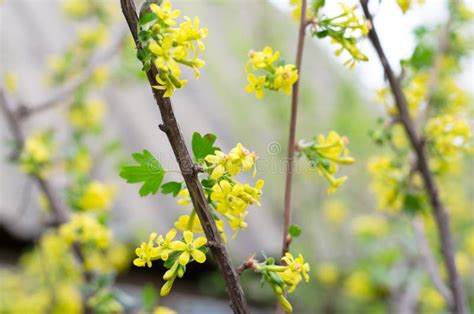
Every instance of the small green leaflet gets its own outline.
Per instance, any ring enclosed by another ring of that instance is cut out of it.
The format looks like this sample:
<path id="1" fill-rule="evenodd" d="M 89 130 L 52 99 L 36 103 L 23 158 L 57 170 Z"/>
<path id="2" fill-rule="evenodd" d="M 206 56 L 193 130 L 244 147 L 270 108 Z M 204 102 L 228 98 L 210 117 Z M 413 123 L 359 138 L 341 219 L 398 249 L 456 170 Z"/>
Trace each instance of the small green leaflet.
<path id="1" fill-rule="evenodd" d="M 174 198 L 181 190 L 182 188 L 182 183 L 180 182 L 171 181 L 166 183 L 161 186 L 161 192 L 164 194 L 172 194 Z"/>
<path id="2" fill-rule="evenodd" d="M 289 228 L 289 234 L 293 237 L 299 237 L 301 235 L 302 231 L 301 227 L 295 224 L 291 224 Z"/>
<path id="3" fill-rule="evenodd" d="M 207 155 L 214 154 L 215 151 L 220 149 L 217 147 L 213 146 L 217 138 L 216 135 L 212 134 L 207 134 L 203 136 L 202 136 L 197 132 L 196 131 L 193 135 L 192 140 L 192 150 L 194 154 L 194 156 L 196 160 L 200 160 L 204 159 Z"/>
<path id="4" fill-rule="evenodd" d="M 133 159 L 140 165 L 121 167 L 120 176 L 128 182 L 126 183 L 135 183 L 144 182 L 139 191 L 140 196 L 145 196 L 149 194 L 156 194 L 162 182 L 165 172 L 165 171 L 159 161 L 147 150 L 143 150 L 143 153 L 136 153 L 132 154 Z"/>

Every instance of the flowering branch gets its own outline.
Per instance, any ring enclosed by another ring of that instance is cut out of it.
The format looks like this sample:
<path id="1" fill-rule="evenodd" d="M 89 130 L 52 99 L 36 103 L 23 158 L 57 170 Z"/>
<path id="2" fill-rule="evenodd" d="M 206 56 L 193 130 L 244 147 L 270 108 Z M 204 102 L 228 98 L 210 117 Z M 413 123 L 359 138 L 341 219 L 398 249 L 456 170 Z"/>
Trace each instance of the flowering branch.
<path id="1" fill-rule="evenodd" d="M 123 45 L 126 33 L 126 29 L 124 28 L 117 31 L 117 35 L 112 41 L 111 45 L 106 49 L 98 53 L 95 57 L 91 58 L 90 62 L 79 76 L 73 80 L 56 89 L 44 99 L 36 104 L 28 106 L 22 103 L 17 110 L 17 116 L 21 119 L 26 119 L 34 114 L 42 112 L 55 106 L 62 101 L 67 98 L 73 93 L 82 85 L 90 79 L 97 67 L 111 59 L 120 49 Z"/>
<path id="2" fill-rule="evenodd" d="M 423 180 L 426 192 L 427 192 L 439 232 L 440 241 L 442 254 L 449 278 L 449 283 L 453 296 L 453 302 L 452 309 L 454 313 L 462 314 L 467 312 L 467 307 L 465 303 L 464 290 L 455 264 L 454 255 L 453 241 L 449 223 L 449 218 L 443 205 L 440 199 L 438 189 L 428 165 L 428 163 L 423 143 L 423 139 L 417 134 L 414 123 L 409 114 L 406 97 L 401 87 L 400 82 L 395 75 L 386 57 L 373 23 L 373 20 L 368 8 L 368 0 L 360 0 L 365 15 L 371 26 L 368 36 L 377 53 L 383 67 L 391 88 L 403 127 L 416 156 L 417 164 L 417 168 Z"/>
<path id="3" fill-rule="evenodd" d="M 289 134 L 286 175 L 285 187 L 284 210 L 283 241 L 282 244 L 282 256 L 289 251 L 289 247 L 291 242 L 291 237 L 289 234 L 289 229 L 291 222 L 291 208 L 292 186 L 292 181 L 294 169 L 294 157 L 296 145 L 296 131 L 297 119 L 300 77 L 292 87 L 291 104 L 291 113 Z M 296 57 L 296 67 L 299 75 L 301 75 L 300 71 L 302 62 L 304 43 L 305 30 L 307 25 L 306 16 L 307 2 L 306 0 L 302 0 L 297 46 Z"/>
<path id="4" fill-rule="evenodd" d="M 18 115 L 15 114 L 16 107 L 14 102 L 11 97 L 7 94 L 2 86 L 0 86 L 0 104 L 10 129 L 16 142 L 17 147 L 11 159 L 16 160 L 19 156 L 25 141 L 23 130 Z M 67 214 L 60 204 L 58 199 L 54 194 L 48 181 L 36 174 L 31 174 L 32 177 L 36 182 L 39 188 L 44 194 L 50 206 L 54 216 L 52 224 L 55 225 L 59 225 L 63 223 L 67 220 Z"/>
<path id="5" fill-rule="evenodd" d="M 208 206 L 206 198 L 197 176 L 198 172 L 194 165 L 185 143 L 174 114 L 170 98 L 164 96 L 164 91 L 152 88 L 153 95 L 162 117 L 164 123 L 159 127 L 167 136 L 179 166 L 190 195 L 191 199 L 208 241 L 208 245 L 223 275 L 232 308 L 235 313 L 247 313 L 249 312 L 246 300 L 236 271 L 228 255 Z M 138 19 L 134 2 L 130 0 L 121 0 L 121 4 L 122 10 L 138 49 L 141 49 L 138 35 Z M 157 73 L 157 69 L 152 65 L 147 72 L 147 76 L 151 86 L 156 85 L 155 80 Z"/>

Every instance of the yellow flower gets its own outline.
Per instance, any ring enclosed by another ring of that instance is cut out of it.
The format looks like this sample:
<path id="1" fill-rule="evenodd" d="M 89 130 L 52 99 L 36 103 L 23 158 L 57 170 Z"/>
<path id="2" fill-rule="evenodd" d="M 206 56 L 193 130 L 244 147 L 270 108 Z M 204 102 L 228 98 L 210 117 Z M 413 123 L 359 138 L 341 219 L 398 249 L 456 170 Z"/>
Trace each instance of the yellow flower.
<path id="1" fill-rule="evenodd" d="M 290 95 L 292 87 L 298 79 L 298 72 L 295 66 L 291 64 L 288 64 L 283 66 L 278 66 L 275 70 L 274 88 L 277 90 L 282 90 L 288 95 Z"/>
<path id="2" fill-rule="evenodd" d="M 364 300 L 369 299 L 374 295 L 373 287 L 369 276 L 366 272 L 360 271 L 354 271 L 346 280 L 344 286 L 344 290 L 347 295 L 353 298 L 358 299 Z"/>
<path id="3" fill-rule="evenodd" d="M 97 45 L 103 44 L 107 39 L 108 34 L 107 33 L 107 29 L 106 27 L 101 25 L 102 26 L 96 27 L 98 26 L 91 27 L 93 26 L 83 28 L 79 31 L 78 35 L 79 39 L 79 45 L 89 47 L 93 47 Z"/>
<path id="4" fill-rule="evenodd" d="M 195 40 L 200 51 L 204 51 L 205 49 L 204 43 L 201 41 L 208 36 L 208 28 L 199 28 L 200 21 L 198 17 L 195 17 L 193 22 L 189 17 L 185 17 L 185 22 L 181 23 L 177 31 L 176 38 L 178 45 L 187 45 L 193 51 L 197 52 L 193 43 Z"/>
<path id="5" fill-rule="evenodd" d="M 151 268 L 152 264 L 152 261 L 160 258 L 160 256 L 158 248 L 154 246 L 154 241 L 157 236 L 157 233 L 151 233 L 149 237 L 148 243 L 142 242 L 141 246 L 135 250 L 135 253 L 138 257 L 134 259 L 133 264 L 138 267 L 142 267 L 146 265 Z"/>
<path id="6" fill-rule="evenodd" d="M 190 217 L 190 215 L 183 215 L 179 216 L 178 221 L 176 221 L 174 225 L 178 230 L 183 231 L 188 230 L 194 233 L 198 233 L 203 232 L 203 230 L 200 222 L 198 218 L 194 215 L 193 220 L 191 225 L 189 225 Z"/>
<path id="7" fill-rule="evenodd" d="M 377 198 L 378 208 L 382 210 L 388 210 L 396 212 L 400 210 L 404 203 L 405 195 L 399 191 L 399 186 L 410 170 L 408 167 L 398 165 L 392 156 L 386 155 L 372 157 L 369 161 L 368 166 L 368 170 L 373 177 L 371 185 L 371 189 Z"/>
<path id="8" fill-rule="evenodd" d="M 469 257 L 466 253 L 462 252 L 457 252 L 455 255 L 455 261 L 459 274 L 462 278 L 468 278 L 469 275 L 471 271 L 471 261 Z"/>
<path id="9" fill-rule="evenodd" d="M 158 69 L 162 71 L 169 72 L 177 78 L 179 78 L 181 74 L 181 70 L 177 62 L 175 61 L 174 56 L 176 51 L 173 47 L 173 38 L 170 36 L 165 36 L 161 42 L 161 44 L 159 44 L 154 41 L 149 44 L 149 50 L 157 57 L 154 61 L 154 63 Z"/>
<path id="10" fill-rule="evenodd" d="M 216 180 L 220 178 L 224 175 L 226 171 L 232 176 L 238 175 L 241 169 L 244 171 L 249 171 L 254 165 L 257 158 L 256 154 L 253 152 L 251 152 L 240 143 L 238 143 L 227 155 L 220 151 L 215 151 L 214 155 L 209 155 L 204 158 L 209 163 L 210 163 L 213 168 L 211 175 L 211 178 Z M 254 173 L 255 176 L 255 170 Z"/>
<path id="11" fill-rule="evenodd" d="M 156 252 L 160 258 L 164 261 L 166 261 L 171 253 L 172 253 L 173 249 L 171 248 L 173 239 L 175 238 L 177 232 L 176 229 L 171 229 L 166 235 L 163 239 L 162 235 L 159 236 L 156 241 L 158 246 Z"/>
<path id="12" fill-rule="evenodd" d="M 167 76 L 164 74 L 160 74 L 156 75 L 156 81 L 161 85 L 157 85 L 151 86 L 154 88 L 160 90 L 165 90 L 164 97 L 171 97 L 173 94 L 176 88 L 181 88 L 185 86 L 187 82 L 187 80 L 180 80 L 171 75 L 172 76 Z M 164 79 L 161 78 L 160 75 L 164 75 Z M 171 78 L 175 78 L 173 82 Z"/>
<path id="13" fill-rule="evenodd" d="M 63 239 L 70 244 L 74 242 L 82 244 L 91 244 L 103 249 L 107 248 L 110 245 L 111 237 L 110 231 L 103 225 L 99 223 L 96 219 L 89 215 L 84 213 L 79 214 L 74 214 L 68 223 L 61 225 L 59 233 Z"/>
<path id="14" fill-rule="evenodd" d="M 190 231 L 184 231 L 183 235 L 184 237 L 184 242 L 180 241 L 174 241 L 170 244 L 170 248 L 174 251 L 182 251 L 178 259 L 179 263 L 184 266 L 188 263 L 191 255 L 195 261 L 199 263 L 204 263 L 206 259 L 206 255 L 198 249 L 207 243 L 207 239 L 204 237 L 199 237 L 195 240 L 193 240 L 193 233 Z"/>
<path id="15" fill-rule="evenodd" d="M 323 208 L 323 214 L 326 220 L 332 224 L 335 225 L 339 225 L 343 222 L 347 215 L 347 212 L 346 207 L 344 203 L 338 200 L 329 200 L 324 203 Z"/>
<path id="16" fill-rule="evenodd" d="M 92 181 L 87 185 L 83 194 L 79 201 L 81 207 L 85 210 L 91 210 L 104 211 L 109 209 L 112 203 L 115 193 L 115 189 L 111 186 L 98 181 Z"/>
<path id="17" fill-rule="evenodd" d="M 255 92 L 256 98 L 258 99 L 262 99 L 264 95 L 264 88 L 267 82 L 265 76 L 256 77 L 254 74 L 250 73 L 247 75 L 247 79 L 249 84 L 245 87 L 245 91 L 249 93 Z"/>
<path id="18" fill-rule="evenodd" d="M 91 2 L 83 0 L 64 0 L 62 3 L 62 7 L 65 13 L 70 16 L 73 17 L 83 17 L 90 13 L 91 9 L 92 9 L 91 4 Z"/>
<path id="19" fill-rule="evenodd" d="M 468 151 L 472 148 L 469 144 L 469 140 L 471 137 L 471 130 L 469 124 L 462 119 L 449 115 L 444 115 L 432 118 L 427 122 L 425 130 L 429 142 L 433 144 L 435 149 L 442 155 L 447 156 L 452 156 L 464 151 Z"/>
<path id="20" fill-rule="evenodd" d="M 271 67 L 275 61 L 279 60 L 280 53 L 277 51 L 273 52 L 272 48 L 267 46 L 261 51 L 250 51 L 249 54 L 249 58 L 250 58 L 249 62 L 255 70 L 256 69 L 263 69 L 267 67 Z"/>
<path id="21" fill-rule="evenodd" d="M 107 66 L 98 66 L 94 71 L 92 74 L 91 79 L 94 84 L 99 86 L 103 86 L 107 81 L 109 78 L 109 71 Z"/>
<path id="22" fill-rule="evenodd" d="M 96 100 L 91 100 L 84 103 L 76 104 L 70 107 L 68 116 L 69 122 L 72 126 L 80 130 L 85 131 L 89 131 L 98 129 L 102 123 L 103 118 L 105 113 L 105 105 L 102 101 Z"/>
<path id="23" fill-rule="evenodd" d="M 178 314 L 175 311 L 167 307 L 161 306 L 159 306 L 154 309 L 153 314 Z"/>
<path id="24" fill-rule="evenodd" d="M 248 204 L 243 200 L 239 196 L 243 190 L 243 186 L 239 184 L 232 186 L 227 180 L 223 180 L 213 186 L 211 195 L 211 199 L 217 203 L 217 211 L 224 214 L 229 211 L 234 212 L 239 214 L 244 211 Z"/>
<path id="25" fill-rule="evenodd" d="M 160 6 L 154 3 L 150 4 L 150 9 L 161 19 L 163 23 L 167 24 L 168 26 L 172 26 L 176 24 L 175 18 L 176 19 L 181 14 L 180 10 L 172 10 L 172 5 L 170 1 L 168 0 L 164 0 L 161 4 Z"/>
<path id="26" fill-rule="evenodd" d="M 350 157 L 347 147 L 348 141 L 347 137 L 342 137 L 332 130 L 327 137 L 321 135 L 316 139 L 308 141 L 302 140 L 298 143 L 299 151 L 308 158 L 312 166 L 318 170 L 318 174 L 325 177 L 332 186 L 328 189 L 328 193 L 332 193 L 343 183 L 347 180 L 347 177 L 335 178 L 334 175 L 337 171 L 337 164 L 348 165 L 354 163 L 354 158 Z"/>
<path id="27" fill-rule="evenodd" d="M 383 217 L 379 216 L 370 215 L 360 215 L 355 218 L 352 223 L 352 227 L 354 232 L 359 236 L 366 237 L 378 237 L 383 236 L 387 234 L 389 230 L 389 226 L 387 222 Z"/>
<path id="28" fill-rule="evenodd" d="M 339 274 L 337 266 L 331 263 L 321 263 L 317 268 L 317 270 L 316 275 L 320 283 L 327 286 L 331 286 L 335 284 L 338 280 Z"/>
<path id="29" fill-rule="evenodd" d="M 180 199 L 179 198 L 177 202 L 179 205 L 186 206 L 192 203 L 191 202 L 189 191 L 186 187 L 185 189 L 181 190 L 178 194 L 178 196 L 182 197 Z"/>
<path id="30" fill-rule="evenodd" d="M 16 92 L 17 88 L 17 79 L 16 75 L 12 72 L 6 72 L 4 75 L 4 77 L 5 87 L 8 92 L 12 93 Z"/>
<path id="31" fill-rule="evenodd" d="M 435 289 L 431 287 L 424 287 L 420 294 L 420 299 L 423 304 L 423 308 L 425 313 L 430 313 L 437 312 L 443 310 L 446 306 L 445 301 L 442 295 Z"/>
<path id="32" fill-rule="evenodd" d="M 32 135 L 27 138 L 23 147 L 20 157 L 20 167 L 21 171 L 29 174 L 33 174 L 41 176 L 44 176 L 49 169 L 51 165 L 51 155 L 54 150 L 54 144 L 52 140 L 52 134 L 47 131 L 39 132 Z"/>
<path id="33" fill-rule="evenodd" d="M 92 166 L 92 162 L 90 154 L 87 150 L 83 149 L 76 153 L 72 158 L 68 159 L 66 163 L 66 167 L 67 171 L 69 171 L 76 172 L 81 174 L 85 174 L 89 172 Z"/>
<path id="34" fill-rule="evenodd" d="M 304 278 L 305 282 L 309 282 L 309 274 L 310 269 L 309 264 L 304 262 L 304 258 L 301 254 L 295 259 L 291 253 L 287 252 L 283 258 L 282 256 L 282 261 L 289 267 L 284 271 L 282 272 L 281 276 L 285 283 L 290 286 L 288 291 L 289 293 L 293 292 L 300 281 Z"/>

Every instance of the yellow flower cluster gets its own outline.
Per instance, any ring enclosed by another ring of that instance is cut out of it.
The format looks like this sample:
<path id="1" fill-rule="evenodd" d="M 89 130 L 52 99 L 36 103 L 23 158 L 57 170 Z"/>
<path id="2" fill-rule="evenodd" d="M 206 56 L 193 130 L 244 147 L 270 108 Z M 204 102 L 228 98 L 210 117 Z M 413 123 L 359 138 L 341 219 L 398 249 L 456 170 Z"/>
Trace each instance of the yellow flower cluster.
<path id="1" fill-rule="evenodd" d="M 201 223 L 194 210 L 193 210 L 190 215 L 183 215 L 179 216 L 178 220 L 173 224 L 179 231 L 183 232 L 187 230 L 196 233 L 204 233 Z M 226 235 L 224 232 L 224 221 L 222 220 L 215 219 L 216 226 L 224 242 L 228 241 Z"/>
<path id="2" fill-rule="evenodd" d="M 95 15 L 104 20 L 109 17 L 114 15 L 115 7 L 108 5 L 102 1 L 92 0 L 65 0 L 61 2 L 64 13 L 68 16 L 72 18 L 79 19 L 83 19 Z"/>
<path id="3" fill-rule="evenodd" d="M 302 6 L 302 0 L 290 0 L 290 4 L 293 8 L 292 13 L 292 19 L 295 21 L 300 21 L 301 12 Z M 308 20 L 312 18 L 313 17 L 313 13 L 312 10 L 306 10 L 306 19 Z"/>
<path id="4" fill-rule="evenodd" d="M 285 312 L 292 312 L 293 310 L 291 303 L 285 298 L 285 289 L 289 293 L 293 293 L 299 283 L 304 279 L 305 282 L 309 282 L 310 277 L 309 276 L 310 268 L 309 264 L 305 262 L 303 257 L 300 253 L 296 259 L 291 253 L 287 252 L 283 258 L 282 256 L 283 265 L 274 265 L 273 262 L 268 263 L 268 260 L 262 263 L 254 263 L 253 268 L 255 272 L 263 274 L 265 279 L 271 286 Z"/>
<path id="5" fill-rule="evenodd" d="M 332 263 L 326 262 L 318 265 L 316 275 L 318 280 L 322 285 L 329 286 L 333 286 L 337 281 L 339 277 L 339 272 L 337 266 Z"/>
<path id="6" fill-rule="evenodd" d="M 332 199 L 325 202 L 322 209 L 325 219 L 330 223 L 336 226 L 342 224 L 345 219 L 347 215 L 347 209 L 346 205 L 342 202 L 338 200 L 334 199 Z"/>
<path id="7" fill-rule="evenodd" d="M 387 221 L 383 217 L 369 214 L 363 214 L 365 215 L 360 215 L 355 218 L 352 223 L 352 227 L 353 231 L 357 236 L 362 237 L 372 237 L 374 238 L 383 236 L 387 234 L 389 230 L 389 226 Z"/>
<path id="8" fill-rule="evenodd" d="M 54 149 L 54 144 L 52 138 L 52 133 L 49 131 L 44 131 L 33 134 L 26 139 L 24 146 L 19 159 L 21 172 L 36 175 L 44 177 L 51 166 L 51 160 Z"/>
<path id="9" fill-rule="evenodd" d="M 215 180 L 220 179 L 227 172 L 228 175 L 233 176 L 238 175 L 241 170 L 245 172 L 248 171 L 254 167 L 254 176 L 255 174 L 255 161 L 257 157 L 255 153 L 251 152 L 240 143 L 239 143 L 227 154 L 223 153 L 222 151 L 216 150 L 213 155 L 209 155 L 204 158 L 210 164 L 212 169 L 211 178 Z"/>
<path id="10" fill-rule="evenodd" d="M 398 5 L 402 11 L 404 13 L 405 13 L 411 8 L 414 1 L 412 0 L 396 0 L 396 1 Z M 426 1 L 424 0 L 417 0 L 416 2 L 420 4 L 424 3 Z"/>
<path id="11" fill-rule="evenodd" d="M 73 105 L 69 108 L 68 117 L 69 123 L 75 128 L 79 130 L 84 132 L 91 131 L 93 132 L 99 130 L 102 124 L 103 119 L 105 112 L 105 105 L 102 101 L 96 100 L 92 100 L 84 102 L 79 102 Z"/>
<path id="12" fill-rule="evenodd" d="M 138 257 L 133 262 L 135 266 L 142 267 L 146 266 L 151 267 L 153 261 L 162 259 L 166 265 L 170 265 L 168 271 L 164 274 L 163 279 L 167 282 L 161 287 L 160 295 L 164 296 L 168 295 L 176 278 L 183 278 L 186 268 L 186 266 L 192 259 L 199 263 L 204 263 L 206 259 L 205 251 L 203 249 L 208 240 L 204 237 L 198 237 L 194 240 L 194 234 L 190 231 L 183 231 L 183 240 L 174 240 L 177 233 L 176 229 L 171 229 L 164 237 L 155 233 L 150 234 L 148 243 L 144 242 L 141 245 L 135 252 Z"/>
<path id="13" fill-rule="evenodd" d="M 230 177 L 237 175 L 242 171 L 246 172 L 254 168 L 253 176 L 256 175 L 255 161 L 257 157 L 255 153 L 250 151 L 241 144 L 239 142 L 227 155 L 221 151 L 217 150 L 213 154 L 205 156 L 206 168 L 210 174 L 209 178 L 215 181 L 210 192 L 211 205 L 228 221 L 231 228 L 234 232 L 234 238 L 237 234 L 238 230 L 247 228 L 245 219 L 248 214 L 247 206 L 255 204 L 260 207 L 259 201 L 262 191 L 264 180 L 258 180 L 253 188 L 250 184 L 242 184 Z"/>
<path id="14" fill-rule="evenodd" d="M 365 271 L 358 270 L 349 275 L 349 276 L 346 280 L 344 286 L 344 292 L 350 297 L 360 300 L 367 300 L 373 297 L 375 292 L 370 276 Z"/>
<path id="15" fill-rule="evenodd" d="M 67 157 L 65 165 L 66 171 L 69 172 L 84 175 L 88 173 L 92 167 L 92 159 L 89 151 L 84 148 L 80 148 L 71 155 Z"/>
<path id="16" fill-rule="evenodd" d="M 421 109 L 423 109 L 422 103 L 426 101 L 428 92 L 429 76 L 427 73 L 424 72 L 413 75 L 404 87 L 403 90 L 405 94 L 408 105 L 409 112 L 412 117 L 416 117 Z M 388 87 L 385 87 L 378 90 L 376 96 L 376 101 L 384 105 L 386 109 L 388 114 L 392 116 L 398 116 L 398 110 L 394 103 L 393 98 Z"/>
<path id="17" fill-rule="evenodd" d="M 357 6 L 348 6 L 342 3 L 339 3 L 342 12 L 333 17 L 328 17 L 322 13 L 316 12 L 319 15 L 313 19 L 315 21 L 313 25 L 313 35 L 319 38 L 323 38 L 327 37 L 331 38 L 331 43 L 341 46 L 335 51 L 336 56 L 338 56 L 345 52 L 350 56 L 344 63 L 344 65 L 348 65 L 350 69 L 353 69 L 356 63 L 360 61 L 368 61 L 367 56 L 361 52 L 357 45 L 359 38 L 368 34 L 369 29 L 368 25 L 364 19 L 356 13 Z"/>
<path id="18" fill-rule="evenodd" d="M 75 264 L 73 257 L 66 242 L 54 232 L 48 231 L 41 236 L 35 249 L 22 255 L 18 266 L 11 270 L 4 269 L 0 270 L 0 289 L 2 293 L 0 300 L 0 307 L 4 313 L 77 313 L 83 313 L 80 285 L 82 280 L 80 270 Z M 54 302 L 50 291 L 54 289 Z"/>
<path id="19" fill-rule="evenodd" d="M 471 129 L 468 123 L 464 120 L 451 115 L 443 115 L 429 119 L 425 128 L 425 133 L 429 143 L 430 143 L 436 152 L 444 158 L 458 154 L 462 152 L 468 152 L 472 151 L 472 147 L 469 142 L 471 138 Z"/>
<path id="20" fill-rule="evenodd" d="M 375 156 L 370 159 L 368 163 L 368 170 L 372 176 L 371 190 L 373 191 L 377 198 L 378 204 L 378 209 L 385 210 L 397 211 L 401 209 L 404 203 L 405 197 L 404 193 L 401 193 L 400 188 L 399 189 L 401 182 L 405 179 L 408 174 L 409 170 L 406 166 L 403 166 L 395 161 L 390 155 L 385 155 L 381 156 Z"/>
<path id="21" fill-rule="evenodd" d="M 245 89 L 249 93 L 255 92 L 257 98 L 260 99 L 264 96 L 264 89 L 267 89 L 277 91 L 284 91 L 287 95 L 291 94 L 292 87 L 298 79 L 298 71 L 295 65 L 291 64 L 285 64 L 282 60 L 278 59 L 280 55 L 279 51 L 273 52 L 272 48 L 267 46 L 261 51 L 249 51 L 249 60 L 246 66 L 248 84 Z M 255 74 L 250 72 L 250 67 L 254 70 L 260 70 L 263 74 L 257 77 Z"/>
<path id="22" fill-rule="evenodd" d="M 211 199 L 216 205 L 216 209 L 222 216 L 228 220 L 230 226 L 234 232 L 234 237 L 236 236 L 239 229 L 245 229 L 247 226 L 245 219 L 248 214 L 247 206 L 255 204 L 261 207 L 259 200 L 262 193 L 262 189 L 264 184 L 264 180 L 258 180 L 255 185 L 255 187 L 251 187 L 248 183 L 244 185 L 234 180 L 228 180 L 224 179 L 217 183 L 212 187 Z"/>
<path id="23" fill-rule="evenodd" d="M 348 141 L 347 137 L 342 137 L 334 131 L 331 131 L 326 138 L 324 135 L 319 135 L 317 139 L 299 141 L 298 146 L 299 152 L 307 157 L 313 167 L 317 169 L 319 174 L 327 179 L 331 186 L 328 190 L 329 194 L 333 192 L 343 183 L 347 180 L 346 176 L 338 178 L 333 177 L 337 171 L 338 165 L 348 165 L 355 162 L 354 158 L 350 157 L 347 147 Z"/>
<path id="24" fill-rule="evenodd" d="M 111 234 L 107 227 L 99 223 L 95 218 L 88 214 L 83 213 L 79 214 L 74 214 L 70 221 L 60 226 L 59 233 L 68 244 L 77 243 L 83 245 L 91 245 L 103 249 L 109 247 L 111 239 Z"/>
<path id="25" fill-rule="evenodd" d="M 86 211 L 97 211 L 102 212 L 108 210 L 112 204 L 113 199 L 115 194 L 115 189 L 113 186 L 105 184 L 99 181 L 93 181 L 88 183 L 81 198 L 80 197 L 79 203 L 81 208 Z"/>
<path id="26" fill-rule="evenodd" d="M 199 28 L 200 22 L 198 16 L 193 19 L 185 17 L 185 21 L 181 23 L 178 27 L 171 27 L 177 24 L 176 20 L 182 13 L 178 10 L 173 10 L 170 0 L 163 0 L 160 5 L 154 3 L 150 4 L 150 13 L 143 17 L 144 21 L 140 23 L 142 31 L 141 41 L 142 45 L 146 50 L 149 57 L 142 57 L 142 61 L 147 62 L 147 58 L 155 65 L 159 72 L 156 76 L 156 80 L 159 85 L 153 87 L 160 90 L 165 90 L 164 96 L 168 97 L 172 96 L 175 90 L 183 87 L 187 81 L 180 79 L 181 75 L 181 64 L 190 67 L 194 70 L 196 79 L 199 77 L 199 69 L 206 63 L 198 58 L 199 52 L 205 51 L 205 47 L 202 41 L 208 34 L 207 28 Z"/>

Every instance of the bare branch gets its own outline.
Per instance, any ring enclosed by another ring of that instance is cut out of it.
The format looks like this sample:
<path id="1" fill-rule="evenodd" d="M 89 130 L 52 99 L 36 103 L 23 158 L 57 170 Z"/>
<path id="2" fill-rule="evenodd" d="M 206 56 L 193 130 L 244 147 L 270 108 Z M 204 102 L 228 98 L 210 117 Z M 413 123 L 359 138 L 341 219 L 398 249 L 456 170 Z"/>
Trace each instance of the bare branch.
<path id="1" fill-rule="evenodd" d="M 292 181 L 294 169 L 294 158 L 296 143 L 296 134 L 297 116 L 298 108 L 299 88 L 301 77 L 301 68 L 304 45 L 304 39 L 306 27 L 308 24 L 306 20 L 307 0 L 302 0 L 301 7 L 301 11 L 298 35 L 296 55 L 296 67 L 298 71 L 299 78 L 292 87 L 290 124 L 286 170 L 285 192 L 284 205 L 284 218 L 282 244 L 282 255 L 283 257 L 288 250 L 291 243 L 291 237 L 289 237 L 289 229 L 291 222 Z"/>
<path id="2" fill-rule="evenodd" d="M 208 241 L 213 244 L 209 246 L 211 252 L 223 275 L 232 308 L 235 313 L 247 313 L 249 312 L 246 300 L 236 271 L 229 257 L 213 218 L 208 207 L 208 203 L 198 178 L 197 173 L 194 168 L 192 159 L 188 151 L 174 114 L 170 98 L 163 97 L 163 92 L 152 88 L 152 91 L 163 120 L 163 128 L 167 136 L 190 194 L 191 199 Z M 138 19 L 134 2 L 133 0 L 121 0 L 122 10 L 138 49 L 140 45 L 138 38 Z M 155 79 L 157 72 L 156 68 L 152 67 L 147 73 L 150 86 L 155 85 Z"/>
<path id="3" fill-rule="evenodd" d="M 389 82 L 392 93 L 399 113 L 400 119 L 417 159 L 417 167 L 422 177 L 427 195 L 428 195 L 436 222 L 438 230 L 441 249 L 446 269 L 448 274 L 450 287 L 453 297 L 453 304 L 452 309 L 454 313 L 461 314 L 468 312 L 465 298 L 464 289 L 455 264 L 453 241 L 449 222 L 449 218 L 443 205 L 440 199 L 438 190 L 432 174 L 429 168 L 424 146 L 417 133 L 412 119 L 409 115 L 407 101 L 404 92 L 387 59 L 374 26 L 373 20 L 368 7 L 368 0 L 360 0 L 365 15 L 371 26 L 368 36 L 375 49 L 384 69 L 385 74 Z"/>

